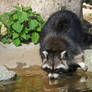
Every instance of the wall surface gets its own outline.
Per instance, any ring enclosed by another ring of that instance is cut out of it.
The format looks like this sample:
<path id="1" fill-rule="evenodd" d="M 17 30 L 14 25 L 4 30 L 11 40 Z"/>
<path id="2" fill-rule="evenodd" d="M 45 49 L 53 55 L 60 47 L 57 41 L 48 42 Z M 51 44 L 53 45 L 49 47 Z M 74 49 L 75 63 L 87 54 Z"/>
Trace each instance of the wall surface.
<path id="1" fill-rule="evenodd" d="M 53 13 L 59 10 L 61 10 L 61 8 L 65 8 L 74 12 L 80 17 L 82 17 L 82 0 L 0 0 L 0 13 L 7 12 L 5 11 L 9 11 L 13 8 L 12 7 L 17 5 L 21 6 L 22 5 L 27 6 L 31 6 L 33 10 L 38 12 L 39 13 L 46 19 Z"/>

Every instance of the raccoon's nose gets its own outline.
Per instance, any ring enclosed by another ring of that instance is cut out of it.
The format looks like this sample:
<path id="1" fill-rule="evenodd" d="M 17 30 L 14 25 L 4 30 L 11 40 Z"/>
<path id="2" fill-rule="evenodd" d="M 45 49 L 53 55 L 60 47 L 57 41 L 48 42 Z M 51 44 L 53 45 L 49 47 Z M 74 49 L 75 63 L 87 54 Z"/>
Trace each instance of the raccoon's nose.
<path id="1" fill-rule="evenodd" d="M 50 78 L 51 80 L 55 79 L 54 76 L 50 76 Z"/>

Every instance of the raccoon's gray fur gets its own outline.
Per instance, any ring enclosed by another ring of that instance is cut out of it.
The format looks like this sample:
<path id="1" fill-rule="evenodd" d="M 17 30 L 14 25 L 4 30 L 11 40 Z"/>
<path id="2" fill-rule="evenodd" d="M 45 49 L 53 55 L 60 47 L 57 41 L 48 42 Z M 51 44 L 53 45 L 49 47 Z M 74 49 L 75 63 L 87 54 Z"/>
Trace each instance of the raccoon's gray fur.
<path id="1" fill-rule="evenodd" d="M 60 74 L 64 72 L 71 72 L 76 70 L 78 66 L 79 67 L 80 67 L 84 70 L 88 69 L 87 68 L 84 63 L 83 60 L 83 54 L 80 45 L 81 39 L 85 39 L 85 34 L 82 30 L 82 27 L 80 19 L 73 13 L 71 11 L 63 10 L 64 11 L 59 11 L 55 13 L 48 19 L 46 23 L 42 29 L 40 41 L 40 53 L 42 60 L 42 67 L 48 74 L 49 78 L 57 78 L 59 75 Z"/>

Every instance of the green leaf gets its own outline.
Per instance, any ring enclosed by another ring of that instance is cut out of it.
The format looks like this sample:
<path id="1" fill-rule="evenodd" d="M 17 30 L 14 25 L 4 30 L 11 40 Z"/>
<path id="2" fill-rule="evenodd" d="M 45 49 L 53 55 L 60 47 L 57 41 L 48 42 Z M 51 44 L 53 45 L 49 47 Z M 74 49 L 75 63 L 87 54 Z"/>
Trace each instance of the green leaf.
<path id="1" fill-rule="evenodd" d="M 39 14 L 37 17 L 38 21 L 41 21 L 42 19 L 42 18 Z"/>
<path id="2" fill-rule="evenodd" d="M 0 20 L 0 22 L 2 22 L 5 26 L 9 28 L 11 26 L 7 23 L 8 21 L 8 19 L 4 18 Z"/>
<path id="3" fill-rule="evenodd" d="M 17 13 L 18 11 L 15 9 L 10 12 L 10 16 L 11 16 Z"/>
<path id="4" fill-rule="evenodd" d="M 21 33 L 22 29 L 23 29 L 23 25 L 22 25 L 18 22 L 17 22 L 13 24 L 12 27 L 16 32 Z"/>
<path id="5" fill-rule="evenodd" d="M 20 10 L 21 10 L 21 7 L 17 6 L 14 6 L 15 9 Z"/>
<path id="6" fill-rule="evenodd" d="M 35 45 L 38 41 L 39 39 L 39 34 L 35 32 L 33 32 L 32 35 L 32 43 L 33 41 Z"/>
<path id="7" fill-rule="evenodd" d="M 17 46 L 21 45 L 21 42 L 19 38 L 18 38 L 14 40 L 13 39 L 13 43 Z"/>
<path id="8" fill-rule="evenodd" d="M 26 33 L 27 34 L 30 30 L 27 28 L 25 28 L 24 33 Z"/>
<path id="9" fill-rule="evenodd" d="M 19 22 L 21 23 L 27 20 L 28 18 L 27 17 L 27 13 L 25 12 L 19 12 L 17 13 Z"/>
<path id="10" fill-rule="evenodd" d="M 13 39 L 15 39 L 19 37 L 19 34 L 17 33 L 13 33 Z"/>
<path id="11" fill-rule="evenodd" d="M 26 7 L 22 6 L 23 11 L 30 11 L 28 10 L 32 11 L 32 8 L 28 6 Z"/>
<path id="12" fill-rule="evenodd" d="M 27 38 L 27 36 L 24 32 L 21 36 L 22 38 L 26 40 Z"/>
<path id="13" fill-rule="evenodd" d="M 36 20 L 34 19 L 29 22 L 30 30 L 36 30 L 36 27 L 39 26 L 39 22 Z"/>
<path id="14" fill-rule="evenodd" d="M 10 43 L 11 42 L 10 38 L 4 37 L 0 40 L 5 44 L 6 43 Z"/>
<path id="15" fill-rule="evenodd" d="M 31 37 L 28 33 L 26 37 L 27 37 L 27 40 L 31 38 Z"/>
<path id="16" fill-rule="evenodd" d="M 14 14 L 13 16 L 13 20 L 17 20 L 18 18 L 17 14 Z"/>
<path id="17" fill-rule="evenodd" d="M 13 33 L 9 30 L 11 29 L 7 29 L 6 31 L 8 34 L 12 34 Z"/>
<path id="18" fill-rule="evenodd" d="M 39 26 L 36 30 L 39 32 L 41 32 L 41 26 Z"/>
<path id="19" fill-rule="evenodd" d="M 3 14 L 3 16 L 9 18 L 10 13 L 8 12 L 7 12 Z"/>
<path id="20" fill-rule="evenodd" d="M 8 20 L 8 24 L 11 26 L 14 22 L 12 20 Z"/>
<path id="21" fill-rule="evenodd" d="M 7 38 L 5 37 L 4 36 L 1 40 L 4 44 L 7 43 Z"/>

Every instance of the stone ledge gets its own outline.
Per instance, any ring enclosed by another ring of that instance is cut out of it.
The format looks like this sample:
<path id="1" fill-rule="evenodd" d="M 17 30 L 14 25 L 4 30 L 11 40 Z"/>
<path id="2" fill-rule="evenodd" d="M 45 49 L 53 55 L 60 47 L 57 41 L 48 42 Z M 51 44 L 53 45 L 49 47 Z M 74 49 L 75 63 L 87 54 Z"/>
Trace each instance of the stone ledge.
<path id="1" fill-rule="evenodd" d="M 34 43 L 26 44 L 21 45 L 23 46 L 17 47 L 12 44 L 6 44 L 0 43 L 0 65 L 3 65 L 1 66 L 5 65 L 9 68 L 26 68 L 31 66 L 32 65 L 41 65 L 41 59 L 39 53 L 39 44 L 37 45 L 32 44 Z"/>
<path id="2" fill-rule="evenodd" d="M 92 72 L 92 49 L 88 49 L 84 51 L 84 59 L 85 63 L 88 67 L 88 72 Z"/>

